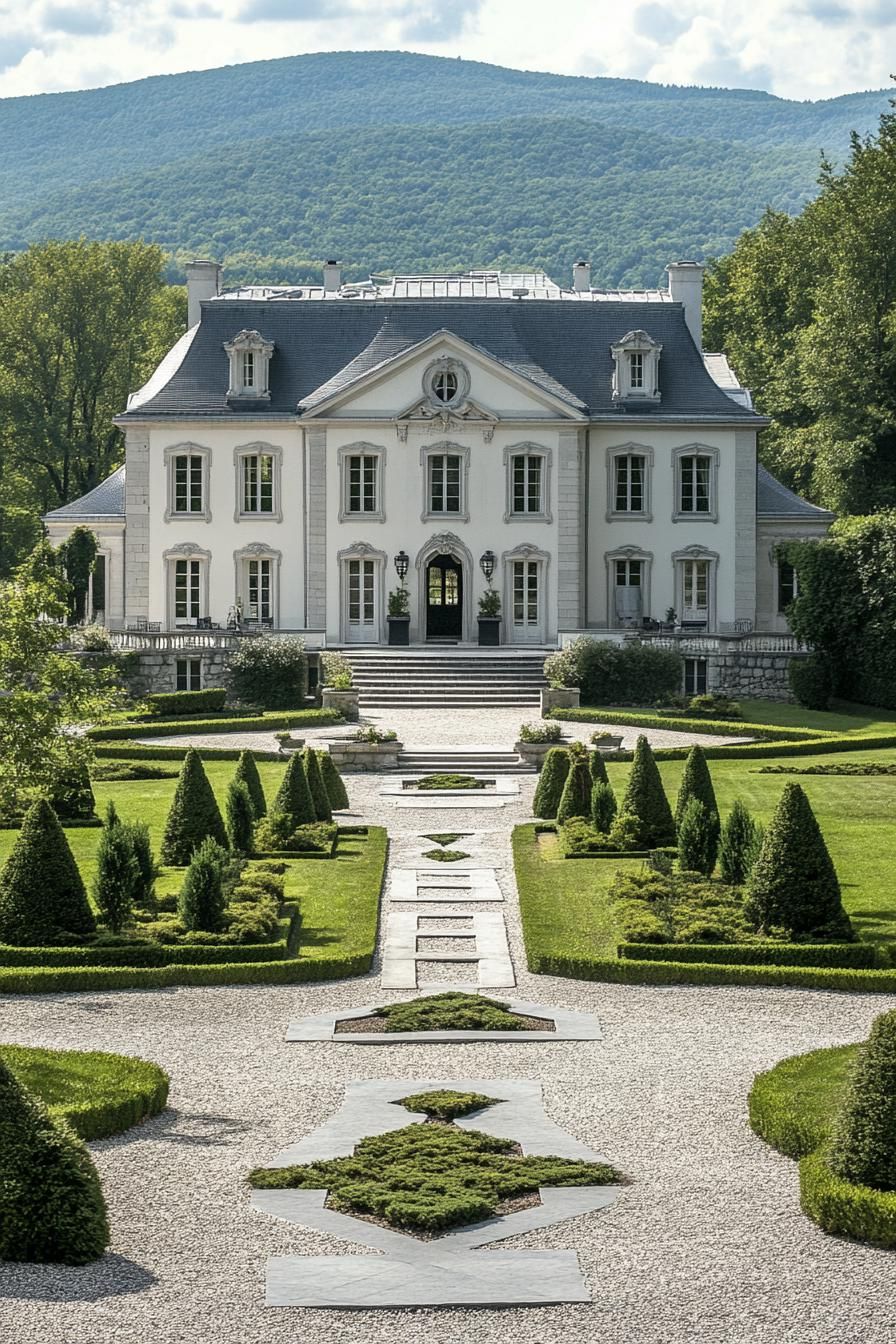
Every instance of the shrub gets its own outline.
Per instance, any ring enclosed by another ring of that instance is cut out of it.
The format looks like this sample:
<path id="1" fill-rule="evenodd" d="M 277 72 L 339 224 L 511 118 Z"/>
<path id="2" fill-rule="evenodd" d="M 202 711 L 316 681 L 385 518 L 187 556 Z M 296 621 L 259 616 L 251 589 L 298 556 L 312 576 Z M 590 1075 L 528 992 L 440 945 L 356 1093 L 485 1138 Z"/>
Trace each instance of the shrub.
<path id="1" fill-rule="evenodd" d="M 45 1263 L 86 1264 L 101 1257 L 109 1242 L 109 1229 L 104 1201 L 96 1171 L 83 1143 L 64 1122 L 53 1121 L 43 1103 L 20 1084 L 8 1067 L 0 1060 L 0 1260 Z"/>
<path id="2" fill-rule="evenodd" d="M 335 823 L 313 822 L 295 826 L 289 814 L 274 810 L 256 826 L 255 845 L 257 851 L 286 851 L 331 854 L 337 833 Z"/>
<path id="3" fill-rule="evenodd" d="M 241 781 L 245 783 L 248 789 L 255 821 L 266 815 L 267 809 L 266 799 L 254 755 L 250 750 L 243 750 L 240 755 L 234 777 L 235 782 Z"/>
<path id="4" fill-rule="evenodd" d="M 151 694 L 145 697 L 145 702 L 149 712 L 157 717 L 194 717 L 223 710 L 226 702 L 227 690 L 218 688 L 193 691 L 183 691 Z"/>
<path id="5" fill-rule="evenodd" d="M 409 1002 L 389 1005 L 375 1010 L 376 1015 L 386 1017 L 385 1032 L 409 1032 L 451 1030 L 501 1031 L 531 1030 L 530 1026 L 519 1016 L 508 1011 L 508 1004 L 479 995 L 451 991 L 421 998 Z"/>
<path id="6" fill-rule="evenodd" d="M 557 820 L 560 825 L 575 817 L 591 819 L 591 776 L 585 751 L 570 752 L 570 766 L 564 785 L 557 811 Z"/>
<path id="7" fill-rule="evenodd" d="M 308 785 L 307 777 L 300 754 L 296 753 L 290 759 L 271 809 L 273 813 L 285 814 L 291 821 L 291 829 L 315 822 L 316 816 L 314 805 Z"/>
<path id="8" fill-rule="evenodd" d="M 253 832 L 255 815 L 247 783 L 243 780 L 234 778 L 229 784 L 226 805 L 226 822 L 228 838 L 233 853 L 245 855 L 251 853 L 253 842 Z"/>
<path id="9" fill-rule="evenodd" d="M 302 708 L 307 692 L 307 657 L 302 639 L 292 637 L 276 638 L 260 637 L 242 642 L 237 652 L 231 656 L 228 665 L 228 680 L 231 693 L 239 701 L 259 705 L 268 710 Z"/>
<path id="10" fill-rule="evenodd" d="M 896 1010 L 878 1016 L 873 1023 L 869 1039 L 860 1051 L 851 1085 L 838 1121 L 829 1161 L 832 1172 L 848 1182 L 882 1191 L 896 1191 Z"/>
<path id="11" fill-rule="evenodd" d="M 874 1243 L 886 1248 L 896 1247 L 896 1195 L 846 1181 L 833 1172 L 822 1150 L 807 1155 L 800 1160 L 799 1169 L 801 1206 L 804 1212 L 826 1231 L 833 1235 L 850 1237 Z"/>
<path id="12" fill-rule="evenodd" d="M 791 938 L 812 937 L 831 941 L 852 939 L 851 925 L 841 902 L 839 883 L 825 843 L 808 799 L 799 784 L 787 782 L 766 833 L 749 879 L 748 915 L 757 929 L 765 930 L 773 926 L 783 927 Z"/>
<path id="13" fill-rule="evenodd" d="M 64 821 L 92 818 L 95 814 L 95 800 L 87 764 L 84 758 L 69 761 L 63 770 L 53 783 L 49 800 L 57 816 Z"/>
<path id="14" fill-rule="evenodd" d="M 372 726 L 359 727 L 351 733 L 348 740 L 372 744 L 382 744 L 398 740 L 396 730 L 382 730 Z"/>
<path id="15" fill-rule="evenodd" d="M 723 881 L 731 885 L 740 886 L 746 882 L 757 854 L 757 825 L 741 799 L 736 799 L 721 831 L 718 857 Z"/>
<path id="16" fill-rule="evenodd" d="M 416 779 L 416 788 L 420 791 L 480 790 L 485 788 L 485 782 L 475 777 L 460 773 L 435 773 Z"/>
<path id="17" fill-rule="evenodd" d="M 194 850 L 208 837 L 220 845 L 226 847 L 227 839 L 224 823 L 215 797 L 204 770 L 201 758 L 194 748 L 189 748 L 185 757 L 167 819 L 161 849 L 162 862 L 167 865 L 182 866 L 189 864 Z"/>
<path id="18" fill-rule="evenodd" d="M 739 703 L 723 693 L 714 692 L 692 696 L 685 706 L 685 712 L 695 716 L 716 719 L 741 719 L 743 715 Z"/>
<path id="19" fill-rule="evenodd" d="M 95 922 L 79 870 L 55 813 L 46 800 L 39 800 L 26 813 L 14 847 L 0 877 L 0 941 L 20 945 L 54 943 L 64 934 L 85 935 L 95 932 Z"/>
<path id="20" fill-rule="evenodd" d="M 833 679 L 829 663 L 825 657 L 818 653 L 813 653 L 804 658 L 791 658 L 788 664 L 788 682 L 797 701 L 801 706 L 814 710 L 824 711 L 828 709 L 833 692 Z"/>
<path id="21" fill-rule="evenodd" d="M 334 760 L 328 750 L 319 750 L 317 754 L 320 773 L 328 798 L 331 810 L 343 810 L 349 808 L 349 800 L 342 776 Z"/>
<path id="22" fill-rule="evenodd" d="M 350 689 L 352 685 L 352 671 L 350 663 L 341 653 L 329 651 L 322 651 L 320 657 L 322 684 L 337 689 Z"/>
<path id="23" fill-rule="evenodd" d="M 707 880 L 699 872 L 691 871 L 663 874 L 651 869 L 637 871 L 620 871 L 615 876 L 609 895 L 617 907 L 625 938 L 631 942 L 729 943 L 750 940 L 750 932 L 745 922 L 741 903 L 727 888 Z M 647 914 L 655 918 L 646 920 Z"/>
<path id="24" fill-rule="evenodd" d="M 561 725 L 557 722 L 541 721 L 537 723 L 525 723 L 520 726 L 518 740 L 525 743 L 538 744 L 556 743 L 560 742 L 562 735 Z"/>
<path id="25" fill-rule="evenodd" d="M 638 834 L 636 847 L 645 849 L 674 844 L 676 838 L 674 821 L 654 757 L 646 737 L 642 735 L 637 739 L 632 768 L 622 806 L 622 812 L 634 816 L 638 822 Z"/>
<path id="26" fill-rule="evenodd" d="M 254 890 L 253 899 L 257 899 L 258 893 L 262 893 L 282 903 L 284 894 L 285 882 L 284 875 L 273 872 L 259 864 L 253 864 L 244 869 L 240 876 L 239 886 L 246 890 Z M 278 864 L 274 862 L 274 866 L 286 869 L 286 863 Z"/>
<path id="27" fill-rule="evenodd" d="M 225 927 L 225 911 L 224 872 L 227 852 L 208 835 L 200 843 L 191 857 L 178 898 L 178 913 L 185 929 L 218 933 Z"/>
<path id="28" fill-rule="evenodd" d="M 308 745 L 301 754 L 302 763 L 314 809 L 316 821 L 327 822 L 332 821 L 332 811 L 326 789 L 320 772 L 317 752 Z"/>
<path id="29" fill-rule="evenodd" d="M 698 745 L 693 745 L 690 750 L 686 760 L 677 798 L 675 813 L 676 828 L 680 825 L 689 801 L 694 798 L 701 802 L 709 813 L 719 813 L 711 777 L 702 748 Z"/>
<path id="30" fill-rule="evenodd" d="M 113 802 L 109 801 L 106 819 L 98 844 L 96 856 L 97 868 L 93 889 L 93 899 L 103 921 L 112 933 L 119 934 L 131 921 L 138 884 L 142 884 L 141 873 L 130 836 L 119 820 Z"/>
<path id="31" fill-rule="evenodd" d="M 629 851 L 636 850 L 642 847 L 642 826 L 639 818 L 634 814 L 623 810 L 618 812 L 612 824 L 608 837 L 609 845 L 613 848 L 622 851 Z"/>
<path id="32" fill-rule="evenodd" d="M 121 781 L 167 779 L 177 778 L 179 772 L 175 769 L 134 761 L 114 761 L 98 762 L 93 769 L 93 779 L 100 781 Z"/>
<path id="33" fill-rule="evenodd" d="M 137 876 L 134 888 L 134 903 L 137 907 L 150 912 L 155 911 L 155 883 L 159 872 L 152 849 L 148 825 L 143 821 L 120 823 L 127 836 L 133 852 L 137 867 Z"/>
<path id="34" fill-rule="evenodd" d="M 540 774 L 533 801 L 533 811 L 535 816 L 545 819 L 552 819 L 556 817 L 566 779 L 570 768 L 569 752 L 566 748 L 554 747 L 547 753 Z"/>
<path id="35" fill-rule="evenodd" d="M 593 783 L 599 783 L 609 784 L 609 778 L 606 767 L 606 763 L 603 754 L 597 750 L 593 750 L 589 755 L 589 767 Z"/>
<path id="36" fill-rule="evenodd" d="M 606 834 L 610 832 L 617 813 L 617 806 L 615 794 L 610 784 L 597 779 L 593 784 L 591 792 L 590 807 L 592 823 L 597 831 Z"/>
<path id="37" fill-rule="evenodd" d="M 584 704 L 652 704 L 659 696 L 679 689 L 682 677 L 682 659 L 677 652 L 632 640 L 620 645 L 610 641 L 598 641 L 582 636 L 558 653 L 550 656 L 545 663 L 545 674 L 550 686 L 579 686 Z"/>
<path id="38" fill-rule="evenodd" d="M 708 812 L 706 806 L 696 797 L 692 796 L 686 805 L 678 827 L 678 856 L 682 870 L 698 872 L 708 876 L 714 870 L 718 845 L 718 819 L 715 813 Z"/>

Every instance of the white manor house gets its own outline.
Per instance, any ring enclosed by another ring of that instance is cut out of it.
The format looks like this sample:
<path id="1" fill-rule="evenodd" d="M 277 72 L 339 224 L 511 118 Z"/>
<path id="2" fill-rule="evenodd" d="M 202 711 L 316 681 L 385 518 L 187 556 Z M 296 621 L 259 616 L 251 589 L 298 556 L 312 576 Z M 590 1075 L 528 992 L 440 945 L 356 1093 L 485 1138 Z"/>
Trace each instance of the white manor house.
<path id="1" fill-rule="evenodd" d="M 322 284 L 221 290 L 219 265 L 199 260 L 188 265 L 188 329 L 117 419 L 126 437 L 126 464 L 88 494 L 46 516 L 47 533 L 58 543 L 77 525 L 90 526 L 101 544 L 91 606 L 105 625 L 189 650 L 192 631 L 263 629 L 304 634 L 309 646 L 383 645 L 388 639 L 387 598 L 406 566 L 410 644 L 478 643 L 478 600 L 489 581 L 501 597 L 500 643 L 510 647 L 552 648 L 578 633 L 676 638 L 695 649 L 787 650 L 786 608 L 795 578 L 774 556 L 777 540 L 825 534 L 832 516 L 791 493 L 757 463 L 757 437 L 764 424 L 723 354 L 702 352 L 702 266 L 689 261 L 668 266 L 668 289 L 628 292 L 592 289 L 588 263 L 577 262 L 568 288 L 539 273 L 474 272 L 461 276 L 400 276 L 346 284 L 336 262 L 325 265 Z M 202 657 L 173 659 L 160 680 L 192 687 L 203 681 Z M 691 689 L 707 680 L 693 665 L 688 672 Z"/>

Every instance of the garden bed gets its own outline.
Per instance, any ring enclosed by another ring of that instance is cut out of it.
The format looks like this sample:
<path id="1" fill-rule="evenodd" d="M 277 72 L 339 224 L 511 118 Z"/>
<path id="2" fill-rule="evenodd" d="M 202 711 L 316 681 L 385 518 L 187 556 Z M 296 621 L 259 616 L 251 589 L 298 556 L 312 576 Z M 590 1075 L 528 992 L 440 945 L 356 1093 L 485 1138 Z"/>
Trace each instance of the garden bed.
<path id="1" fill-rule="evenodd" d="M 513 1013 L 505 1003 L 475 994 L 447 992 L 381 1008 L 372 1015 L 351 1019 L 340 1019 L 335 1026 L 336 1033 L 397 1033 L 443 1031 L 537 1031 L 554 1032 L 554 1021 Z M 429 934 L 422 930 L 421 936 L 450 936 L 437 933 Z"/>

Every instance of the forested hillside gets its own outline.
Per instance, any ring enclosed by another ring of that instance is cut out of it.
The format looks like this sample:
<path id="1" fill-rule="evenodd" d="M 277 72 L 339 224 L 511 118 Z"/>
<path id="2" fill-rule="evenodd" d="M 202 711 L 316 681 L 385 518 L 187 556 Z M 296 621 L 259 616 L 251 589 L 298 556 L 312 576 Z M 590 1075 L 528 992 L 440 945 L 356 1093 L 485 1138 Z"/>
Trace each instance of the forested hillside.
<path id="1" fill-rule="evenodd" d="M 796 212 L 815 194 L 820 149 L 842 158 L 850 129 L 870 130 L 887 102 L 883 91 L 814 103 L 793 103 L 755 91 L 666 87 L 634 81 L 567 77 L 510 70 L 466 61 L 385 52 L 325 54 L 262 62 L 81 92 L 0 101 L 0 247 L 15 249 L 46 237 L 147 238 L 177 257 L 206 252 L 225 262 L 230 279 L 301 280 L 315 274 L 323 256 L 339 254 L 353 279 L 380 270 L 542 265 L 563 279 L 577 254 L 591 256 L 596 284 L 655 284 L 670 256 L 721 254 L 768 206 Z"/>

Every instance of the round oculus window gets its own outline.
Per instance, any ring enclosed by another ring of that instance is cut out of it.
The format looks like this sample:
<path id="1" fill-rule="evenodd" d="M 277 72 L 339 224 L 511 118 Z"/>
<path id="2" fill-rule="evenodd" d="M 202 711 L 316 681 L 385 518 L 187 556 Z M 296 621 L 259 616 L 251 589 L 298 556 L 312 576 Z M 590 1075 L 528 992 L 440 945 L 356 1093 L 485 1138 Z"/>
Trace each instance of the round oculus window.
<path id="1" fill-rule="evenodd" d="M 454 400 L 458 392 L 459 382 L 456 372 L 450 369 L 443 369 L 436 372 L 433 376 L 431 386 L 433 397 L 441 403 L 446 404 Z"/>
<path id="2" fill-rule="evenodd" d="M 424 389 L 432 404 L 439 407 L 454 407 L 465 398 L 469 390 L 470 381 L 467 371 L 463 365 L 452 360 L 445 359 L 437 361 L 428 368 L 424 376 Z"/>

